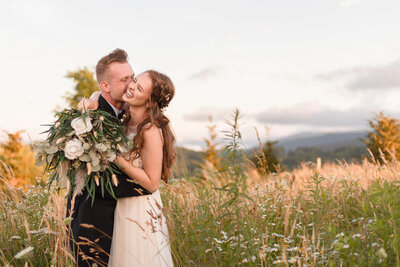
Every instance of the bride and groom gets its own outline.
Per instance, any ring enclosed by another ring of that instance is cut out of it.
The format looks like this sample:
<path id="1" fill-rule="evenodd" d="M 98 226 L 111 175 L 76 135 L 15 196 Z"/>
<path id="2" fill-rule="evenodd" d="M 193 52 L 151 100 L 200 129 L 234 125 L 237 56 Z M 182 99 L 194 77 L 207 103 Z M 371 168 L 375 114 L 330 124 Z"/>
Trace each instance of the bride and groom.
<path id="1" fill-rule="evenodd" d="M 127 53 L 120 49 L 115 49 L 112 53 L 100 59 L 96 66 L 96 74 L 102 93 L 93 94 L 90 99 L 86 99 L 80 102 L 79 106 L 91 109 L 99 109 L 110 113 L 121 119 L 126 127 L 126 136 L 134 142 L 133 148 L 116 159 L 121 171 L 117 176 L 118 180 L 118 186 L 113 186 L 114 193 L 118 200 L 114 199 L 110 194 L 106 193 L 102 196 L 100 190 L 96 190 L 96 195 L 93 206 L 86 190 L 76 197 L 69 196 L 67 206 L 67 217 L 73 218 L 69 227 L 71 244 L 78 266 L 92 266 L 93 262 L 100 266 L 173 266 L 171 251 L 167 226 L 162 211 L 162 204 L 158 188 L 161 181 L 167 182 L 176 155 L 173 146 L 175 139 L 170 127 L 168 118 L 164 115 L 163 110 L 169 103 L 174 95 L 174 86 L 172 82 L 166 75 L 152 70 L 146 71 L 136 76 L 127 60 Z"/>

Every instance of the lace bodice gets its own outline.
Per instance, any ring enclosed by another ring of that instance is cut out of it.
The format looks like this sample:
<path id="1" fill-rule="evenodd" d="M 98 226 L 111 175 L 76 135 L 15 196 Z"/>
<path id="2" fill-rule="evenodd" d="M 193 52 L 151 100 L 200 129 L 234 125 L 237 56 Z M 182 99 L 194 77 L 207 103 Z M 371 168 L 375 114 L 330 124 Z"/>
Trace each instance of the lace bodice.
<path id="1" fill-rule="evenodd" d="M 139 157 L 133 160 L 132 159 L 134 158 L 132 154 L 131 156 L 131 151 L 129 151 L 125 153 L 124 152 L 123 157 L 126 159 L 130 161 L 133 166 L 143 169 L 142 159 L 141 158 L 139 154 Z M 128 129 L 126 135 L 128 139 L 129 140 L 133 140 L 133 139 L 136 135 L 136 127 L 134 127 L 128 126 Z"/>

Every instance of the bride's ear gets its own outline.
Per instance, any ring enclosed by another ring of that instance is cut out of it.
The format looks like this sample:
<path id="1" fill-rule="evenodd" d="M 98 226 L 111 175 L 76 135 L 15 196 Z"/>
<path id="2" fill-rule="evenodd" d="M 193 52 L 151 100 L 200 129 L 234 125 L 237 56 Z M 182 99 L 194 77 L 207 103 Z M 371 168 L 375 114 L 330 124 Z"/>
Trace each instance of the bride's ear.
<path id="1" fill-rule="evenodd" d="M 106 81 L 102 81 L 101 83 L 100 81 L 100 85 L 99 83 L 101 89 L 106 92 L 108 93 L 110 92 L 110 88 L 108 83 Z"/>

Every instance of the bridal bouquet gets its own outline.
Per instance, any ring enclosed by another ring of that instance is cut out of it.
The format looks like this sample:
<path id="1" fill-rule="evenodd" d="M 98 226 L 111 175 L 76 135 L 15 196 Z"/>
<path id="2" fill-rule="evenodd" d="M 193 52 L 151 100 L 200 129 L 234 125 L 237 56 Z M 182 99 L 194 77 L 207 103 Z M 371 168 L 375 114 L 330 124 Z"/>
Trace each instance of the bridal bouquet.
<path id="1" fill-rule="evenodd" d="M 71 191 L 75 195 L 81 194 L 84 186 L 89 193 L 88 197 L 92 197 L 92 204 L 94 200 L 96 185 L 100 187 L 103 196 L 105 189 L 115 198 L 111 182 L 116 186 L 119 184 L 115 173 L 118 172 L 117 166 L 112 162 L 116 159 L 117 154 L 126 150 L 127 140 L 123 130 L 123 127 L 117 118 L 104 111 L 98 110 L 91 110 L 81 111 L 74 109 L 66 109 L 56 114 L 57 121 L 53 124 L 45 126 L 50 126 L 49 130 L 45 131 L 48 135 L 47 139 L 40 143 L 36 144 L 37 152 L 36 157 L 38 165 L 46 164 L 46 170 L 52 173 L 49 183 L 50 185 L 56 180 L 61 187 L 65 187 L 69 180 L 71 187 Z"/>

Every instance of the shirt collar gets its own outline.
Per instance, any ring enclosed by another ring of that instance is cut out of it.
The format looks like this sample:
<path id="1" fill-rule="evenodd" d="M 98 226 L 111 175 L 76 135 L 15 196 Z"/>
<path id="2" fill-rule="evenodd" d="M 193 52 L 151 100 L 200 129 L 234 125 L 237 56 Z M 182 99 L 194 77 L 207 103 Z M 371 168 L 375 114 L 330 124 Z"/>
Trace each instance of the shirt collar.
<path id="1" fill-rule="evenodd" d="M 116 108 L 104 98 L 109 105 L 111 106 L 114 111 L 115 114 L 118 118 L 119 114 L 123 111 Z"/>

